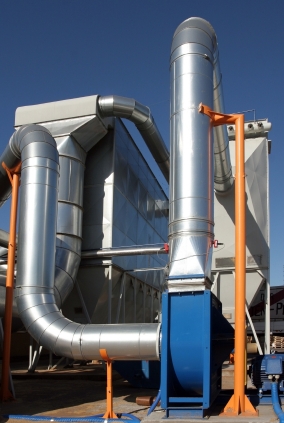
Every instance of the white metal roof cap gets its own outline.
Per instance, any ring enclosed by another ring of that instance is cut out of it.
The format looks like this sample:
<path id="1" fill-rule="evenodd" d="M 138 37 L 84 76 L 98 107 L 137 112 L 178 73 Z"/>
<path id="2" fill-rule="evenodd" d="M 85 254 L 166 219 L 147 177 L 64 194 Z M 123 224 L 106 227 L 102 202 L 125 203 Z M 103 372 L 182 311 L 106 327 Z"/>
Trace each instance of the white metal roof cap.
<path id="1" fill-rule="evenodd" d="M 27 124 L 48 122 L 53 121 L 73 118 L 94 115 L 98 114 L 97 107 L 97 101 L 98 95 L 89 96 L 53 102 L 21 107 L 17 108 L 15 114 L 15 126 L 18 127 Z"/>

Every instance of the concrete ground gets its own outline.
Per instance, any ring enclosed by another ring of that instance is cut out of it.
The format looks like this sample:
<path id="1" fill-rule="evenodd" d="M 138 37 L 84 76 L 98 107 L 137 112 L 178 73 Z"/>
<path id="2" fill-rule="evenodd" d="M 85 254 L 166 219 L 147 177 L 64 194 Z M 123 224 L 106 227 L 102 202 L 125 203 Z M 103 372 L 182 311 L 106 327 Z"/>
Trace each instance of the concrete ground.
<path id="1" fill-rule="evenodd" d="M 14 387 L 16 395 L 16 401 L 2 403 L 0 407 L 1 422 L 17 423 L 8 415 L 34 415 L 58 417 L 84 417 L 104 413 L 106 409 L 106 375 L 104 366 L 100 364 L 82 365 L 75 365 L 71 368 L 63 368 L 47 371 L 47 362 L 43 362 L 33 374 L 27 373 L 27 363 L 17 362 L 11 364 L 12 370 Z M 148 407 L 136 405 L 136 396 L 153 396 L 157 394 L 156 390 L 134 388 L 114 371 L 113 383 L 114 399 L 114 412 L 119 413 L 130 413 L 146 423 L 157 423 L 165 417 L 165 412 L 159 407 L 147 418 Z M 208 420 L 212 422 L 232 423 L 239 422 L 246 423 L 250 422 L 273 423 L 278 421 L 271 406 L 258 406 L 259 417 L 244 417 L 230 418 L 218 416 L 222 409 L 222 405 L 218 405 L 211 410 Z M 223 370 L 222 389 L 229 390 L 233 389 L 233 366 L 226 365 Z M 185 423 L 185 421 L 192 422 L 201 421 L 192 419 L 181 420 L 171 419 L 171 423 L 178 422 Z M 224 391 L 229 399 L 232 391 Z M 24 419 L 20 422 L 28 421 Z"/>
<path id="2" fill-rule="evenodd" d="M 73 368 L 63 368 L 47 371 L 47 361 L 38 366 L 35 373 L 27 373 L 27 363 L 17 362 L 11 364 L 13 382 L 16 397 L 15 401 L 0 404 L 0 415 L 2 416 L 14 414 L 19 415 L 35 415 L 61 417 L 84 417 L 98 414 L 105 413 L 106 409 L 106 374 L 104 366 L 100 364 L 82 365 L 74 365 Z M 119 374 L 113 371 L 113 396 L 114 412 L 119 413 L 130 413 L 142 420 L 147 415 L 148 407 L 142 406 L 138 406 L 135 401 L 137 396 L 155 396 L 158 391 L 150 389 L 142 389 L 134 388 L 126 381 L 121 378 Z M 8 417 L 1 418 L 0 423 L 7 421 L 13 423 L 17 421 Z"/>

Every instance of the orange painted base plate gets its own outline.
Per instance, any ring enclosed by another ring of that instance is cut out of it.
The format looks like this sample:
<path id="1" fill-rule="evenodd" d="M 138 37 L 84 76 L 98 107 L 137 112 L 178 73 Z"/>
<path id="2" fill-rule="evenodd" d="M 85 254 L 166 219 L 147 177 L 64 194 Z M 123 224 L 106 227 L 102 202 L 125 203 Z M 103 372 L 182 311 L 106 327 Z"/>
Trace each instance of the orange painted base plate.
<path id="1" fill-rule="evenodd" d="M 234 393 L 220 415 L 220 417 L 238 416 L 243 417 L 249 416 L 247 417 L 257 417 L 259 416 L 259 412 L 253 406 L 245 394 L 244 398 L 244 408 L 243 410 L 241 409 L 240 398 L 238 398 L 236 410 L 235 407 L 235 398 Z"/>

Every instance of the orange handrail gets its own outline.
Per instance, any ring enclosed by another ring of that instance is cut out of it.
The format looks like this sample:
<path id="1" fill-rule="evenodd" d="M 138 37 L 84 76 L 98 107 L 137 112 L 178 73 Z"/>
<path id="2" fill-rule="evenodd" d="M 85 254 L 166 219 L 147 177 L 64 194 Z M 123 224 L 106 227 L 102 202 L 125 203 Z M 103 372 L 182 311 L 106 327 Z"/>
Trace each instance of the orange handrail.
<path id="1" fill-rule="evenodd" d="M 12 315 L 13 300 L 14 280 L 15 253 L 16 249 L 16 229 L 17 217 L 18 193 L 20 182 L 20 176 L 21 162 L 14 169 L 9 169 L 3 161 L 2 166 L 6 171 L 10 180 L 12 187 L 11 209 L 10 216 L 10 229 L 8 249 L 8 261 L 7 265 L 6 288 L 5 313 L 4 318 L 4 329 L 3 352 L 2 367 L 1 390 L 1 398 L 2 402 L 15 399 L 9 389 L 9 377 L 10 361 L 11 339 Z"/>
<path id="2" fill-rule="evenodd" d="M 253 406 L 245 394 L 245 372 L 244 374 L 246 352 L 245 325 L 246 273 L 246 208 L 245 185 L 245 166 L 244 143 L 244 114 L 233 114 L 227 115 L 212 111 L 207 105 L 199 104 L 199 112 L 209 116 L 213 126 L 217 126 L 230 123 L 235 123 L 235 147 L 236 155 L 235 178 L 235 342 L 234 393 L 227 404 L 224 409 L 223 415 L 230 416 L 242 415 L 243 416 L 258 416 L 258 412 Z"/>

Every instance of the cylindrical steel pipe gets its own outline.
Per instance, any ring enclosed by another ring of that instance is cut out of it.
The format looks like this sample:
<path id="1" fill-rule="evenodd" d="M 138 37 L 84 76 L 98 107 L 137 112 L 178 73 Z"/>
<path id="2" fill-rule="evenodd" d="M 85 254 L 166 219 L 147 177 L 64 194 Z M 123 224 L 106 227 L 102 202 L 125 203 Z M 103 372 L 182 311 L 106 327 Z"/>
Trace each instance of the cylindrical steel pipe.
<path id="1" fill-rule="evenodd" d="M 170 154 L 171 158 L 170 183 L 169 232 L 169 247 L 170 253 L 169 276 L 169 288 L 181 283 L 182 279 L 193 277 L 205 282 L 210 276 L 212 249 L 210 244 L 214 237 L 213 230 L 214 225 L 213 218 L 213 142 L 210 121 L 209 117 L 198 113 L 198 107 L 201 102 L 213 106 L 213 71 L 214 53 L 216 46 L 216 38 L 214 30 L 208 22 L 199 18 L 191 18 L 180 24 L 174 35 L 172 43 L 170 66 L 171 72 L 171 108 L 170 117 L 171 131 Z"/>
<path id="2" fill-rule="evenodd" d="M 167 181 L 169 181 L 169 153 L 167 148 L 157 127 L 149 108 L 145 106 L 133 99 L 119 96 L 106 96 L 102 97 L 99 97 L 98 104 L 100 112 L 103 117 L 112 116 L 123 118 L 125 118 L 133 122 L 136 126 L 164 176 Z"/>
<path id="3" fill-rule="evenodd" d="M 84 259 L 92 259 L 100 257 L 112 257 L 123 256 L 140 255 L 163 254 L 168 254 L 168 250 L 161 246 L 135 246 L 133 247 L 125 247 L 107 248 L 95 250 L 86 250 L 81 252 L 81 257 Z M 7 259 L 0 259 L 0 264 L 7 264 Z"/>
<path id="4" fill-rule="evenodd" d="M 139 255 L 162 254 L 166 254 L 168 253 L 167 249 L 163 246 L 132 246 L 134 247 L 108 248 L 103 249 L 99 250 L 82 251 L 81 255 L 83 259 L 91 259 L 101 257 L 111 257 L 124 256 Z"/>

